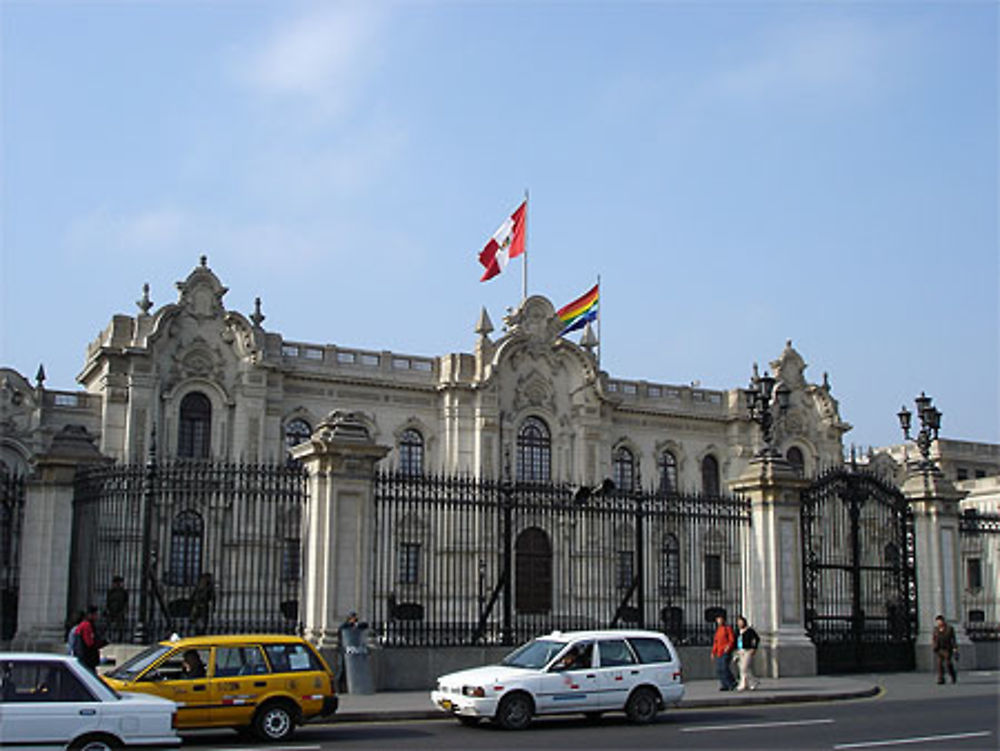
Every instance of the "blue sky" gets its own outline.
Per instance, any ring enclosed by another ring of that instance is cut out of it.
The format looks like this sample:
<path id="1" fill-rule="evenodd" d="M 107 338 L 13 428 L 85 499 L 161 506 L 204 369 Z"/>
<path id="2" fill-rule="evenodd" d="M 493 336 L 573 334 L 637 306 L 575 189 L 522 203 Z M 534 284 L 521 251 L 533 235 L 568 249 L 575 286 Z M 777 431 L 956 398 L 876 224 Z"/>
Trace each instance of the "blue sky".
<path id="1" fill-rule="evenodd" d="M 563 305 L 602 278 L 602 364 L 613 376 L 721 388 L 745 385 L 753 362 L 774 359 L 791 338 L 817 383 L 827 370 L 844 418 L 856 427 L 846 439 L 862 445 L 897 442 L 896 410 L 924 389 L 936 399 L 948 437 L 999 442 L 997 8 L 994 2 L 365 2 L 2 2 L 2 233 L 0 362 L 31 377 L 44 362 L 50 388 L 73 389 L 88 344 L 116 313 L 133 313 L 145 281 L 157 306 L 176 300 L 175 281 L 185 278 L 203 253 L 229 290 L 225 303 L 247 314 L 260 295 L 267 327 L 291 340 L 430 354 L 472 350 L 478 309 L 485 305 L 498 329 L 505 308 L 520 300 L 520 263 L 482 285 L 476 253 L 529 188 L 529 290 Z"/>

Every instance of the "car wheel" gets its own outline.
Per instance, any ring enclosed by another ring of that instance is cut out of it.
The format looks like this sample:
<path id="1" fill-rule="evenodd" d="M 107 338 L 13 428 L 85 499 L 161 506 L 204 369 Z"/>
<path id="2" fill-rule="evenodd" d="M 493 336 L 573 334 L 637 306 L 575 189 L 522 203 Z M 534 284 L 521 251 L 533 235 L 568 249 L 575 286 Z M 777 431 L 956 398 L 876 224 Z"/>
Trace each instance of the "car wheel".
<path id="1" fill-rule="evenodd" d="M 293 732 L 295 725 L 295 714 L 288 704 L 281 702 L 275 702 L 262 706 L 254 716 L 253 727 L 254 734 L 259 738 L 266 741 L 280 741 L 289 737 Z"/>
<path id="2" fill-rule="evenodd" d="M 647 724 L 655 718 L 659 708 L 658 698 L 654 691 L 645 687 L 639 687 L 631 694 L 625 706 L 625 711 L 629 721 L 638 724 Z"/>
<path id="3" fill-rule="evenodd" d="M 503 698 L 500 703 L 495 718 L 496 722 L 506 730 L 520 730 L 526 728 L 530 723 L 533 712 L 533 705 L 531 700 L 525 693 L 514 693 Z"/>
<path id="4" fill-rule="evenodd" d="M 70 745 L 70 751 L 117 751 L 123 747 L 116 739 L 103 737 L 92 737 L 80 739 Z"/>
<path id="5" fill-rule="evenodd" d="M 481 718 L 472 716 L 457 716 L 458 721 L 464 726 L 469 727 L 477 727 L 480 723 Z"/>

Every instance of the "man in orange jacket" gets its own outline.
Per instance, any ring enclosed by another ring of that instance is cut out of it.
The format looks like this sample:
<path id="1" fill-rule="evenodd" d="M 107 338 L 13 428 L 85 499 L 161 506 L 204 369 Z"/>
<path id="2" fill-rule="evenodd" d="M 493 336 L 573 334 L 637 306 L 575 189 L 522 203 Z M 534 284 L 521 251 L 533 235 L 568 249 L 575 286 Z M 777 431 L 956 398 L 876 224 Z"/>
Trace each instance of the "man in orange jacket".
<path id="1" fill-rule="evenodd" d="M 715 661 L 716 673 L 720 683 L 720 691 L 732 691 L 737 684 L 730 669 L 731 660 L 736 641 L 733 629 L 727 624 L 725 615 L 719 614 L 715 619 L 717 626 L 714 636 L 711 654 Z"/>

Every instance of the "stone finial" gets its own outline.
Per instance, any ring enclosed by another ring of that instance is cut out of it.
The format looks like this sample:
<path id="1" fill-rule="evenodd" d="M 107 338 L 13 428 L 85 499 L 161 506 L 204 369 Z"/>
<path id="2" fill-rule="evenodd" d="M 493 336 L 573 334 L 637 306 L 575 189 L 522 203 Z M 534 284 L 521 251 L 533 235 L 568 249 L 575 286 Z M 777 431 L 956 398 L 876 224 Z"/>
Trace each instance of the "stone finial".
<path id="1" fill-rule="evenodd" d="M 40 363 L 35 377 L 36 383 L 36 389 L 40 389 L 43 388 L 44 381 L 46 380 L 46 375 L 44 365 Z"/>
<path id="2" fill-rule="evenodd" d="M 494 331 L 494 327 L 485 307 L 482 307 L 475 329 L 475 333 L 483 337 L 487 336 Z"/>
<path id="3" fill-rule="evenodd" d="M 598 339 L 592 328 L 591 324 L 589 321 L 585 324 L 580 341 L 580 345 L 589 352 L 592 353 L 592 351 L 599 343 Z"/>
<path id="4" fill-rule="evenodd" d="M 207 255 L 203 254 L 200 257 L 200 266 L 203 267 L 207 268 Z"/>
<path id="5" fill-rule="evenodd" d="M 328 442 L 335 440 L 369 443 L 372 439 L 370 432 L 360 413 L 341 410 L 335 410 L 328 415 L 326 419 L 322 421 L 315 431 L 314 436 L 318 435 L 323 441 Z"/>
<path id="6" fill-rule="evenodd" d="M 148 315 L 149 311 L 154 305 L 149 296 L 150 284 L 145 282 L 142 287 L 142 298 L 138 301 L 136 303 L 143 315 Z"/>
<path id="7" fill-rule="evenodd" d="M 261 313 L 261 301 L 260 297 L 256 297 L 254 304 L 254 312 L 250 315 L 250 319 L 256 328 L 260 328 L 263 321 L 265 320 L 266 316 Z"/>
<path id="8" fill-rule="evenodd" d="M 830 391 L 831 387 L 830 385 L 828 372 L 824 371 L 823 375 L 823 379 L 822 388 L 826 391 Z"/>

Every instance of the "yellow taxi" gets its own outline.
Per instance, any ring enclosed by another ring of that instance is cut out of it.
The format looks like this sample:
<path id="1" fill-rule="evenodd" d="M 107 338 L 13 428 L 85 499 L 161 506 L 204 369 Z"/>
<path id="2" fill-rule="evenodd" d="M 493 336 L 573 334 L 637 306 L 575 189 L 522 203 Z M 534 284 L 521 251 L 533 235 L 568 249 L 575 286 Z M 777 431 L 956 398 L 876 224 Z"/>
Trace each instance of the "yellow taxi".
<path id="1" fill-rule="evenodd" d="M 172 700 L 177 704 L 177 729 L 228 727 L 250 731 L 263 740 L 276 741 L 286 739 L 297 725 L 313 717 L 334 714 L 338 705 L 333 674 L 323 658 L 302 638 L 285 635 L 216 635 L 176 639 L 153 645 L 104 676 L 104 681 L 117 690 L 153 694 Z"/>

